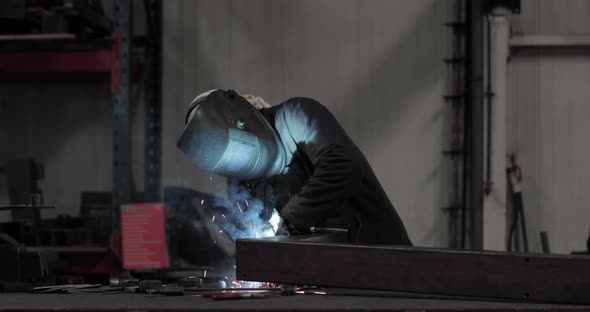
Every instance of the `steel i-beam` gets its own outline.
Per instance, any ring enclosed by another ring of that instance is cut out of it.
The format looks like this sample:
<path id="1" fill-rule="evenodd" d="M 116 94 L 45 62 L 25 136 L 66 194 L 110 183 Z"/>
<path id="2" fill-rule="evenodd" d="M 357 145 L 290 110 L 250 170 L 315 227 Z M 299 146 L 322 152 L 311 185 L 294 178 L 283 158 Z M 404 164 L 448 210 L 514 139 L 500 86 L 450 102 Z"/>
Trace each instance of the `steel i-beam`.
<path id="1" fill-rule="evenodd" d="M 244 280 L 350 288 L 462 296 L 529 301 L 572 303 L 590 303 L 590 256 L 504 253 L 500 252 L 480 252 L 408 247 L 359 245 L 343 243 L 326 243 L 323 235 L 316 234 L 306 237 L 255 239 L 241 239 L 236 241 L 236 277 Z M 335 238 L 332 233 L 330 241 L 345 241 L 342 236 Z"/>

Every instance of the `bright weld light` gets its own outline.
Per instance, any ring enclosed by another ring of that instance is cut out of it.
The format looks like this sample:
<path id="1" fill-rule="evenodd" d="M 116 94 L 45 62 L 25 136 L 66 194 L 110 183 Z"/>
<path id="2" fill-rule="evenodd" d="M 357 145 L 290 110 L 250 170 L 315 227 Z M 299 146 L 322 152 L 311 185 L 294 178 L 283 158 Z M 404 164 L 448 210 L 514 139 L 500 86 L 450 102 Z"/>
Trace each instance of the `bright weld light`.
<path id="1" fill-rule="evenodd" d="M 276 234 L 276 232 L 278 229 L 281 218 L 277 210 L 273 208 L 273 212 L 269 221 L 272 226 Z"/>
<path id="2" fill-rule="evenodd" d="M 261 228 L 261 233 L 259 233 L 254 229 L 253 231 L 254 237 L 258 238 L 259 237 L 270 237 L 275 235 L 278 230 L 281 219 L 280 215 L 276 209 L 273 209 L 272 215 L 271 216 L 268 222 L 270 225 L 270 227 L 266 227 L 262 229 Z"/>
<path id="3" fill-rule="evenodd" d="M 276 209 L 275 208 L 272 212 L 272 214 L 269 221 L 275 231 L 276 232 L 279 228 L 279 223 L 281 223 L 281 217 Z"/>
<path id="4" fill-rule="evenodd" d="M 239 281 L 235 281 L 236 288 L 263 288 L 263 283 L 261 282 L 257 282 Z M 232 283 L 233 285 L 233 282 Z"/>

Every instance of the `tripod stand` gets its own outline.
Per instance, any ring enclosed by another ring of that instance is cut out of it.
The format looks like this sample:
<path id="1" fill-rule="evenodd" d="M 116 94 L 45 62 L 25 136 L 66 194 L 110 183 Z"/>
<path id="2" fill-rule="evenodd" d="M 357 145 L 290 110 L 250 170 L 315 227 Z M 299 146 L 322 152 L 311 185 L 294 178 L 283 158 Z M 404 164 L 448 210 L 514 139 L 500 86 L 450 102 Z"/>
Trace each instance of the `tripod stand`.
<path id="1" fill-rule="evenodd" d="M 528 243 L 524 213 L 523 205 L 522 192 L 520 184 L 522 178 L 521 169 L 516 163 L 514 153 L 510 157 L 511 164 L 507 169 L 507 175 L 511 186 L 512 194 L 511 194 L 513 205 L 508 241 L 508 251 L 521 251 L 520 246 L 519 236 L 522 237 L 523 249 L 524 252 L 528 252 Z M 514 249 L 511 247 L 514 240 Z"/>

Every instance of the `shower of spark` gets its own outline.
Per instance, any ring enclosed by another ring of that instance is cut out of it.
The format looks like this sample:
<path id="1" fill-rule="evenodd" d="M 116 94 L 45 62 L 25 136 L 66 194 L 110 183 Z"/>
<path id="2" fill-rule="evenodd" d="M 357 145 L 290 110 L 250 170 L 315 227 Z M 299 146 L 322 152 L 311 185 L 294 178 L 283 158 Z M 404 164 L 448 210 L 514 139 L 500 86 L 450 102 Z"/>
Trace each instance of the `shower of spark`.
<path id="1" fill-rule="evenodd" d="M 277 232 L 280 219 L 278 212 L 274 211 L 273 206 L 265 207 L 265 203 L 261 199 L 254 197 L 252 193 L 248 191 L 245 184 L 235 179 L 228 179 L 226 196 L 219 196 L 213 199 L 211 207 L 222 207 L 226 209 L 215 214 L 221 214 L 222 219 L 217 218 L 214 220 L 217 226 L 232 240 L 240 238 L 256 238 L 272 236 Z"/>

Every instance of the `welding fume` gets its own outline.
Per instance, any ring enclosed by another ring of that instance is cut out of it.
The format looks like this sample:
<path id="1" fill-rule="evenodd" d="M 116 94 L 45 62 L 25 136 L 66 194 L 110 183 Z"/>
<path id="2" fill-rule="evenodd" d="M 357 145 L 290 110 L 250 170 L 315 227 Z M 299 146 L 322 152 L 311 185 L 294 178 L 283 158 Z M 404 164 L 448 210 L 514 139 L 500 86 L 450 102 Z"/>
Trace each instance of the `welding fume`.
<path id="1" fill-rule="evenodd" d="M 184 126 L 177 141 L 178 148 L 198 167 L 210 173 L 227 177 L 227 196 L 217 198 L 214 206 L 222 206 L 235 213 L 213 215 L 212 220 L 230 240 L 246 237 L 263 237 L 275 235 L 290 235 L 309 234 L 313 228 L 339 228 L 348 230 L 348 241 L 356 243 L 399 245 L 412 245 L 402 221 L 374 173 L 368 161 L 328 109 L 312 98 L 295 97 L 273 106 L 266 103 L 261 97 L 248 95 L 242 96 L 231 90 L 210 90 L 199 95 L 193 100 L 187 113 Z"/>

